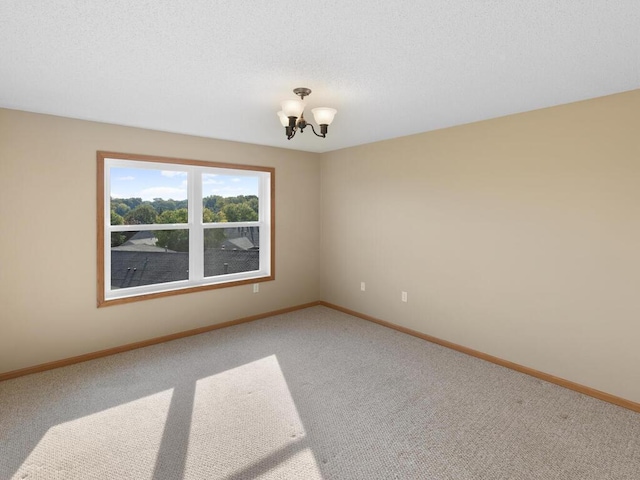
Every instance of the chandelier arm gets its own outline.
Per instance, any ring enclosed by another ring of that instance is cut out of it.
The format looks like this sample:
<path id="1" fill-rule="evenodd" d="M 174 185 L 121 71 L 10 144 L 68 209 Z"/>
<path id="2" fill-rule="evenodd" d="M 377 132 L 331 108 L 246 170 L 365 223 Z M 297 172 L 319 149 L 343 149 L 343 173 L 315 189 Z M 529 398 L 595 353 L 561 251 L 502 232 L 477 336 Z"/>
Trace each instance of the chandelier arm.
<path id="1" fill-rule="evenodd" d="M 293 132 L 289 135 L 287 135 L 287 139 L 290 140 L 294 137 L 298 129 L 296 128 L 295 128 L 291 131 Z"/>
<path id="2" fill-rule="evenodd" d="M 324 138 L 326 138 L 326 134 L 320 134 L 316 133 L 315 129 L 312 123 L 307 124 L 310 125 L 314 134 L 319 137 Z"/>

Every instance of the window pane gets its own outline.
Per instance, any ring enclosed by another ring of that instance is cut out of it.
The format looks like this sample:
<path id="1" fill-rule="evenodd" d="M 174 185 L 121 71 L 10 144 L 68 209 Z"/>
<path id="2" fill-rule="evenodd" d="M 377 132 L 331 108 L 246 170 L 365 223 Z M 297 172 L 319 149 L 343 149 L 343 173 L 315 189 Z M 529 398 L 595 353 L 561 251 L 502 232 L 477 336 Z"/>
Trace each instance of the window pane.
<path id="1" fill-rule="evenodd" d="M 259 270 L 259 227 L 241 227 L 237 228 L 216 228 L 206 229 L 204 233 L 204 276 L 208 277 L 234 273 L 254 271 Z"/>
<path id="2" fill-rule="evenodd" d="M 269 280 L 274 278 L 271 268 L 273 206 L 271 200 L 274 184 L 275 169 L 270 167 L 254 167 L 151 156 L 104 152 L 97 152 L 99 172 L 98 191 L 104 190 L 104 197 L 98 199 L 99 218 L 106 217 L 98 228 L 99 246 L 98 270 L 103 277 L 98 282 L 98 305 L 103 306 L 141 299 L 242 284 L 250 279 Z M 198 218 L 193 217 L 195 208 Z"/>
<path id="3" fill-rule="evenodd" d="M 187 171 L 111 167 L 110 172 L 110 185 L 111 225 L 132 225 L 162 223 L 187 223 Z"/>
<path id="4" fill-rule="evenodd" d="M 188 279 L 189 253 L 189 230 L 164 230 L 162 231 L 138 231 L 116 232 L 112 233 L 111 264 L 111 289 L 117 289 L 126 288 Z"/>
<path id="5" fill-rule="evenodd" d="M 203 223 L 220 222 L 258 221 L 258 198 L 259 176 L 232 175 L 202 174 L 203 203 Z"/>

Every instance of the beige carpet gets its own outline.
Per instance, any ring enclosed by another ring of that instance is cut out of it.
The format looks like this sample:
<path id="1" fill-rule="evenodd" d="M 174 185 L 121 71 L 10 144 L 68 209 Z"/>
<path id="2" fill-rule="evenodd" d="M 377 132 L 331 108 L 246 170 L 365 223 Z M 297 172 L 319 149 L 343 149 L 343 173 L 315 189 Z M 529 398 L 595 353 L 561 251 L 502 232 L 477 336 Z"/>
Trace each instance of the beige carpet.
<path id="1" fill-rule="evenodd" d="M 640 479 L 640 415 L 324 307 L 316 307 L 85 363 L 0 383 L 0 479 L 435 479 L 577 479 L 581 480 Z"/>

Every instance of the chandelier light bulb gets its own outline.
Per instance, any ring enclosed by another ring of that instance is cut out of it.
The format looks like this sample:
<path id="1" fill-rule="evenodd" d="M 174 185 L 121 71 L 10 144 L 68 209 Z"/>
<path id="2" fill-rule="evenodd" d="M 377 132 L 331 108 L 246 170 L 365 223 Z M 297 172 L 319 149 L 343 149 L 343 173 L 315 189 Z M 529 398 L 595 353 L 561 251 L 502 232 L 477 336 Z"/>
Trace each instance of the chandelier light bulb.
<path id="1" fill-rule="evenodd" d="M 332 122 L 338 110 L 331 108 L 325 107 L 313 108 L 312 111 L 315 120 L 318 125 L 330 125 Z"/>
<path id="2" fill-rule="evenodd" d="M 299 100 L 286 100 L 281 103 L 282 110 L 286 117 L 296 117 L 296 118 L 300 117 L 304 109 L 305 105 L 303 101 Z"/>
<path id="3" fill-rule="evenodd" d="M 284 111 L 280 110 L 282 111 L 277 112 L 277 114 L 283 127 L 287 127 L 289 124 L 289 120 L 287 116 L 285 115 Z"/>

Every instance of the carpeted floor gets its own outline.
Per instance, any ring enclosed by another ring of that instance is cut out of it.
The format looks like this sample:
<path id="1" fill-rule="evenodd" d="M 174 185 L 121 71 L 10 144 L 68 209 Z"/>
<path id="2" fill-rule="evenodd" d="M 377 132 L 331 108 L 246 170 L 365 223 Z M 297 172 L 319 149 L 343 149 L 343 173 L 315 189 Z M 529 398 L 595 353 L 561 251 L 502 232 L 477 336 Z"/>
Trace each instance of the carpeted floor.
<path id="1" fill-rule="evenodd" d="M 0 383 L 0 479 L 257 479 L 487 479 L 638 480 L 640 476 L 640 414 L 638 414 L 324 307 L 312 308 L 34 375 Z"/>

